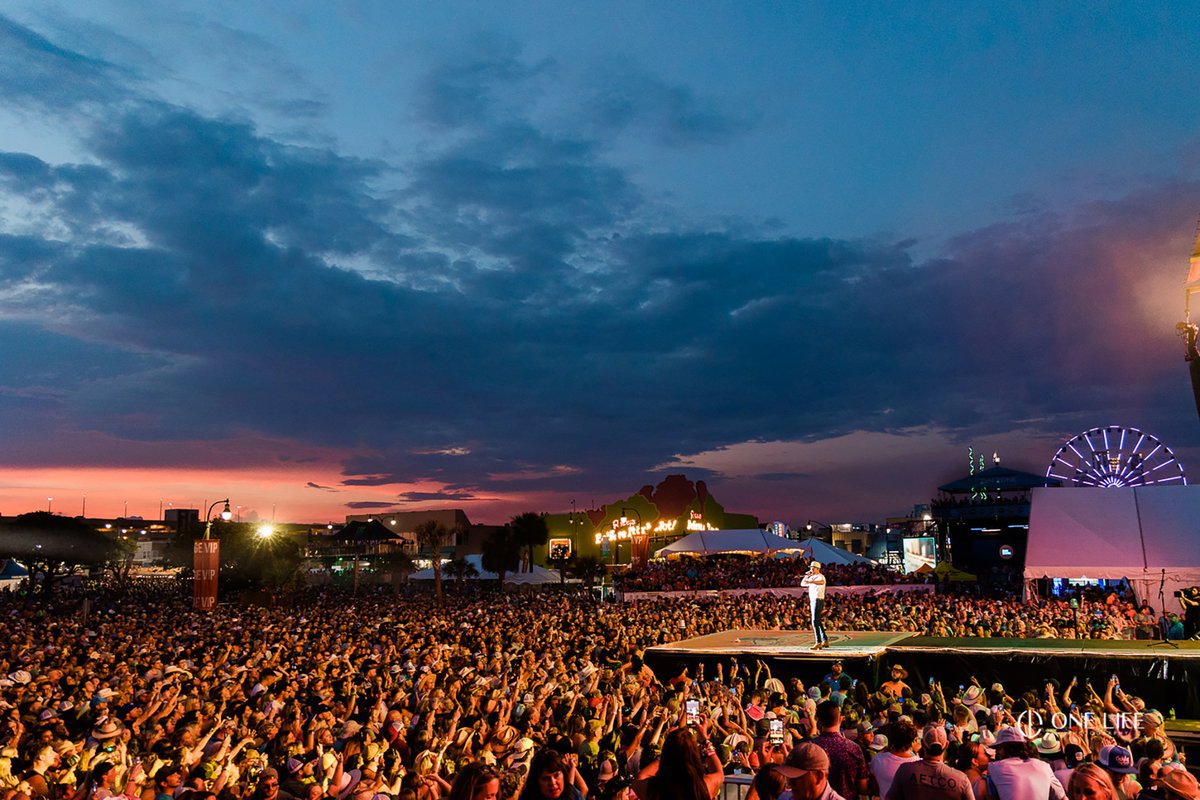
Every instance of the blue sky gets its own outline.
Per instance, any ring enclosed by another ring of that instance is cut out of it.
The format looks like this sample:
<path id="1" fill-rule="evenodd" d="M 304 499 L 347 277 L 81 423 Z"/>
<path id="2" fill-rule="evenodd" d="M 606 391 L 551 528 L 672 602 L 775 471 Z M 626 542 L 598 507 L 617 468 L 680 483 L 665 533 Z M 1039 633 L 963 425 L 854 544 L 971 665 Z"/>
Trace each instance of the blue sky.
<path id="1" fill-rule="evenodd" d="M 1200 202 L 1194 65 L 1200 20 L 1177 4 L 995 6 L 775 4 L 158 3 L 56 4 L 0 2 L 0 337 L 0 512 L 27 510 L 54 496 L 67 508 L 87 494 L 94 514 L 128 500 L 149 517 L 156 502 L 184 505 L 236 493 L 248 511 L 312 520 L 401 503 L 464 506 L 479 520 L 611 499 L 674 471 L 705 479 L 726 507 L 796 523 L 899 515 L 965 470 L 966 450 L 998 450 L 1006 464 L 1041 472 L 1063 440 L 1093 425 L 1135 425 L 1161 437 L 1189 464 L 1200 457 L 1196 415 L 1174 329 Z"/>

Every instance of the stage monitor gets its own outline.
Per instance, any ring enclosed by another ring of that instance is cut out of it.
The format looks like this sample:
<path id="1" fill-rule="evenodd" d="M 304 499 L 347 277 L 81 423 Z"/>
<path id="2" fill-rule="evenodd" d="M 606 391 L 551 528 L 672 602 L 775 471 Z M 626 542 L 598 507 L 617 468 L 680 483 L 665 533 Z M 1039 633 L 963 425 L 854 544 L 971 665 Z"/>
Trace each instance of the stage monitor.
<path id="1" fill-rule="evenodd" d="M 903 561 L 905 573 L 911 573 L 926 565 L 931 569 L 936 567 L 937 563 L 936 556 L 936 543 L 934 537 L 903 538 Z"/>

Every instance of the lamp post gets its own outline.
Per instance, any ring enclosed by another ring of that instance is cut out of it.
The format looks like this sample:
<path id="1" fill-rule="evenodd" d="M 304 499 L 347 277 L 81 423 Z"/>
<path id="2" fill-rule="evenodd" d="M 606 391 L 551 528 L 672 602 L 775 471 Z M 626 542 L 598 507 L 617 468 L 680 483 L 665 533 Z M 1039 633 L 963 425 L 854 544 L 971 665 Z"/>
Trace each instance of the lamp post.
<path id="1" fill-rule="evenodd" d="M 219 540 L 211 538 L 212 522 L 212 511 L 223 502 L 224 506 L 220 516 L 223 521 L 228 521 L 233 518 L 228 499 L 213 502 L 207 509 L 205 530 L 203 538 L 194 542 L 194 608 L 198 610 L 211 611 L 215 609 L 217 600 L 217 585 L 219 569 Z"/>

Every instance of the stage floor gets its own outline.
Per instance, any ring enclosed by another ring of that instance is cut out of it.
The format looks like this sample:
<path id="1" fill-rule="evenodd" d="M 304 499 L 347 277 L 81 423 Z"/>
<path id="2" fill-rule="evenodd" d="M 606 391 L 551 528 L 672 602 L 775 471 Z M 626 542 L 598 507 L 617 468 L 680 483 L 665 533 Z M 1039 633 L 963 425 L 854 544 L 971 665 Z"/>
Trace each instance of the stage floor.
<path id="1" fill-rule="evenodd" d="M 814 658 L 827 660 L 831 657 L 872 657 L 884 652 L 889 646 L 913 636 L 909 632 L 828 632 L 829 648 L 813 651 L 814 637 L 811 631 L 789 630 L 729 630 L 651 648 L 651 652 L 667 654 L 708 655 L 743 654 L 761 656 Z"/>
<path id="2" fill-rule="evenodd" d="M 662 655 L 721 656 L 741 654 L 792 659 L 869 658 L 888 653 L 947 653 L 1001 656 L 1010 655 L 1068 657 L 1185 660 L 1200 660 L 1200 641 L 1176 641 L 1177 648 L 1160 641 L 974 638 L 946 638 L 924 637 L 905 632 L 828 632 L 829 648 L 813 651 L 814 637 L 810 630 L 729 630 L 650 648 L 650 652 Z"/>

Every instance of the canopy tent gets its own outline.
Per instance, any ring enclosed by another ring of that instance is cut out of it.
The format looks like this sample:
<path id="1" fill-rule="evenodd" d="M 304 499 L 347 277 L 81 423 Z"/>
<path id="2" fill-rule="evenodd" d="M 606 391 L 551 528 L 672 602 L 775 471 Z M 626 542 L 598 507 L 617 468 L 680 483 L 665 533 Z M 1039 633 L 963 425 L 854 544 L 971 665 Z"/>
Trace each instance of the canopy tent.
<path id="1" fill-rule="evenodd" d="M 699 531 L 691 533 L 662 548 L 655 553 L 655 558 L 664 558 L 683 555 L 707 555 L 741 553 L 767 554 L 782 551 L 800 552 L 803 548 L 801 543 L 756 528 L 754 529 L 705 531 Z"/>
<path id="2" fill-rule="evenodd" d="M 519 572 L 515 571 L 505 573 L 505 584 L 530 585 L 557 584 L 562 581 L 558 571 L 533 565 L 531 572 Z M 478 554 L 470 554 L 465 557 L 475 568 L 479 574 L 464 580 L 497 580 L 499 576 L 495 573 L 485 570 L 482 565 L 482 556 Z M 432 567 L 409 574 L 409 580 L 430 581 L 435 580 L 434 571 Z M 448 583 L 455 582 L 455 578 L 448 576 L 443 565 L 442 576 L 443 582 Z"/>
<path id="3" fill-rule="evenodd" d="M 1196 521 L 1200 519 L 1200 486 L 1148 486 L 1132 488 L 1049 488 L 1033 490 L 1025 570 L 1026 592 L 1031 590 L 1031 582 L 1041 578 L 1128 580 L 1140 600 L 1162 610 L 1181 611 L 1175 591 L 1200 584 L 1200 553 L 1195 534 Z"/>
<path id="4" fill-rule="evenodd" d="M 29 574 L 28 569 L 21 565 L 14 559 L 7 559 L 0 570 L 0 590 L 12 590 L 18 588 L 21 583 Z"/>
<path id="5" fill-rule="evenodd" d="M 977 576 L 966 571 L 955 567 L 948 561 L 942 561 L 932 571 L 939 581 L 954 582 L 968 582 L 977 580 Z"/>
<path id="6" fill-rule="evenodd" d="M 834 546 L 819 539 L 811 537 L 797 542 L 806 557 L 824 564 L 851 565 L 860 564 L 872 565 L 876 563 L 871 559 Z"/>

